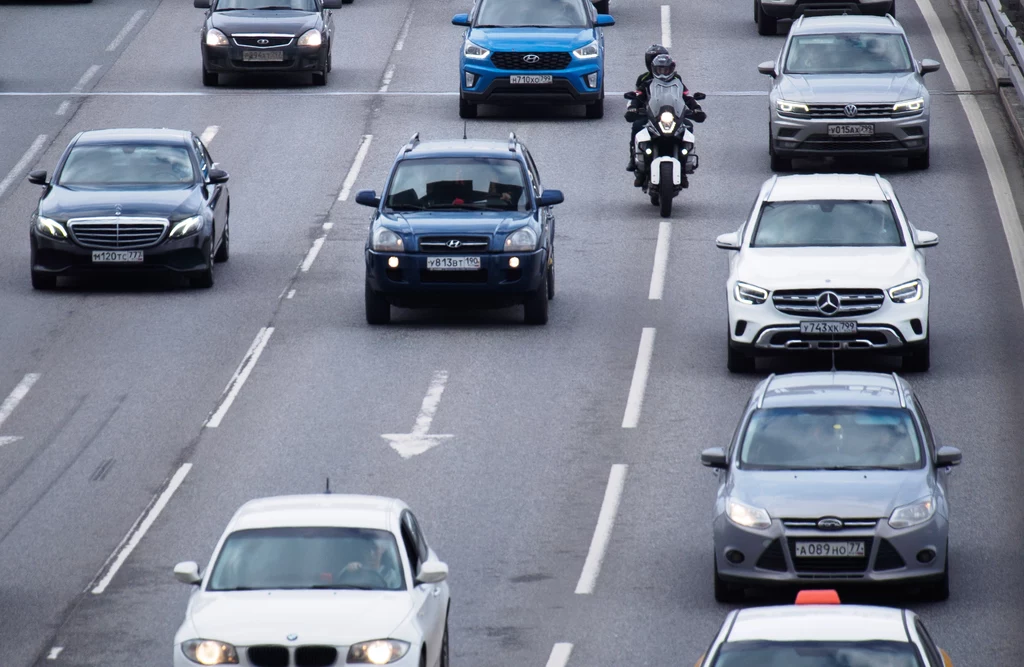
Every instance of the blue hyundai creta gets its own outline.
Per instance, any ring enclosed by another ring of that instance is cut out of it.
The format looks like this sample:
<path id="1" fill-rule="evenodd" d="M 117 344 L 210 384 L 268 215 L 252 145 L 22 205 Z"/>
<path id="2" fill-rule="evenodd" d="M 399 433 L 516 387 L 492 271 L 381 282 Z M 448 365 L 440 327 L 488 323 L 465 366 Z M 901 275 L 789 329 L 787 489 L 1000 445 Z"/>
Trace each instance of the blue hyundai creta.
<path id="1" fill-rule="evenodd" d="M 478 0 L 470 14 L 458 14 L 453 19 L 453 24 L 467 27 L 460 62 L 460 116 L 464 118 L 476 117 L 478 104 L 560 103 L 586 105 L 587 118 L 601 118 L 603 114 L 604 86 L 604 41 L 602 27 L 614 25 L 614 18 L 605 14 L 597 14 L 590 0 Z"/>
<path id="2" fill-rule="evenodd" d="M 357 192 L 356 202 L 374 208 L 365 248 L 366 273 L 365 294 L 366 320 L 371 324 L 390 323 L 391 307 L 461 306 L 502 307 L 523 304 L 526 323 L 545 324 L 548 318 L 548 302 L 554 295 L 554 242 L 555 220 L 551 207 L 564 201 L 561 191 L 542 189 L 538 170 L 527 148 L 512 134 L 507 141 L 473 140 L 420 142 L 418 133 L 399 153 L 380 197 L 372 189 Z"/>

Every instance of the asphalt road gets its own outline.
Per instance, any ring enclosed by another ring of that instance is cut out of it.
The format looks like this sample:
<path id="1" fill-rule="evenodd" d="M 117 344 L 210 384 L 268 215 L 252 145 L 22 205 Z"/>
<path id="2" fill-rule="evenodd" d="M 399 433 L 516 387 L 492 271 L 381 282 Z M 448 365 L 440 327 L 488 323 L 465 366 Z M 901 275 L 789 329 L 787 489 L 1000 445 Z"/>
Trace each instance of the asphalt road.
<path id="1" fill-rule="evenodd" d="M 707 92 L 708 121 L 697 131 L 701 168 L 674 209 L 662 299 L 648 298 L 661 220 L 624 171 L 628 135 L 617 93 L 630 88 L 646 47 L 664 34 L 660 0 L 612 0 L 617 25 L 607 29 L 607 116 L 588 122 L 580 110 L 487 110 L 467 127 L 470 137 L 503 138 L 512 129 L 531 147 L 546 187 L 563 189 L 567 202 L 556 209 L 558 291 L 547 327 L 525 327 L 519 309 L 487 312 L 400 311 L 391 327 L 370 329 L 363 318 L 361 253 L 369 212 L 338 196 L 362 144 L 370 141 L 352 189 L 381 186 L 396 151 L 417 130 L 427 139 L 461 137 L 455 91 L 460 30 L 448 22 L 469 0 L 357 0 L 338 12 L 333 74 L 326 89 L 307 87 L 304 80 L 244 79 L 210 91 L 200 85 L 199 12 L 180 0 L 95 0 L 91 5 L 0 1 L 0 400 L 20 386 L 25 396 L 0 426 L 0 664 L 117 667 L 166 664 L 189 591 L 170 576 L 177 560 L 206 560 L 227 519 L 242 502 L 257 496 L 321 491 L 328 476 L 336 490 L 399 496 L 415 508 L 432 545 L 451 567 L 453 660 L 461 666 L 545 665 L 555 643 L 573 643 L 569 666 L 694 664 L 729 608 L 713 602 L 710 517 L 715 479 L 698 465 L 698 451 L 726 441 L 758 376 L 734 377 L 725 372 L 725 260 L 713 237 L 738 227 L 769 170 L 765 141 L 766 83 L 755 65 L 775 56 L 784 39 L 757 36 L 749 4 L 670 0 L 672 49 L 690 88 Z M 933 369 L 912 377 L 941 441 L 964 449 L 964 465 L 953 474 L 952 598 L 929 606 L 896 596 L 861 598 L 914 607 L 960 667 L 1015 663 L 1024 617 L 1024 569 L 1019 558 L 1024 470 L 1021 294 L 983 158 L 945 68 L 927 81 L 933 91 L 932 168 L 920 174 L 870 162 L 853 168 L 884 171 L 916 226 L 939 233 L 942 244 L 928 254 L 933 290 Z M 51 294 L 29 288 L 27 224 L 39 191 L 22 178 L 29 168 L 49 168 L 80 129 L 126 126 L 179 127 L 214 135 L 210 153 L 231 175 L 233 254 L 210 291 L 192 291 L 170 280 L 81 282 Z M 1019 202 L 1024 176 L 998 105 L 947 0 L 919 0 L 934 7 L 969 78 Z M 436 372 L 449 374 L 431 431 L 454 436 L 427 453 L 403 460 L 380 435 L 410 430 Z M 577 593 L 613 466 L 627 466 L 610 540 L 591 592 Z M 109 582 L 109 560 L 173 474 L 186 469 L 184 480 Z M 217 428 L 203 428 L 258 333 L 273 332 Z M 635 428 L 623 428 L 643 330 L 654 329 L 649 376 Z M 917 58 L 940 56 L 916 1 L 898 1 Z M 882 360 L 866 360 L 867 368 L 892 369 Z"/>

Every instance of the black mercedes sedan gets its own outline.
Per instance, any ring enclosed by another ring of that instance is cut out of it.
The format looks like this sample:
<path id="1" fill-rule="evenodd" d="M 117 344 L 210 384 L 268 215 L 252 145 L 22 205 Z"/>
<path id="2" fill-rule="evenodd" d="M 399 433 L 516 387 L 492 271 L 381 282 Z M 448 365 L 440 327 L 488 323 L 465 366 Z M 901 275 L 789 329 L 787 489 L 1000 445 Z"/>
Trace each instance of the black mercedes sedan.
<path id="1" fill-rule="evenodd" d="M 58 276 L 107 272 L 171 271 L 187 276 L 194 287 L 212 287 L 214 280 L 214 263 L 228 260 L 230 199 L 227 187 L 228 175 L 215 164 L 203 142 L 190 131 L 159 129 L 111 129 L 80 132 L 62 154 L 50 179 L 45 171 L 32 171 L 27 180 L 44 188 L 30 226 L 32 286 L 36 289 L 55 289 Z"/>
<path id="2" fill-rule="evenodd" d="M 201 34 L 204 86 L 217 86 L 220 73 L 294 72 L 311 72 L 314 85 L 326 85 L 331 66 L 331 50 L 334 25 L 331 11 L 352 0 L 193 0 L 195 8 L 207 9 L 207 16 Z"/>

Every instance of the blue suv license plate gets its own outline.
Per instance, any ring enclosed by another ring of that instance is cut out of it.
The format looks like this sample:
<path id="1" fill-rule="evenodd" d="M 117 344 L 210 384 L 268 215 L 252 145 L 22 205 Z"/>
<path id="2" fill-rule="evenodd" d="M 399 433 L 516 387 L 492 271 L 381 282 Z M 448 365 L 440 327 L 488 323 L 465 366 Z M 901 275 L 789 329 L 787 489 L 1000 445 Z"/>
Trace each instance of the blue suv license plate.
<path id="1" fill-rule="evenodd" d="M 427 257 L 427 270 L 447 271 L 458 270 L 472 271 L 481 269 L 481 257 L 468 257 L 460 256 L 458 257 Z"/>
<path id="2" fill-rule="evenodd" d="M 551 84 L 553 80 L 553 75 L 510 75 L 510 84 Z"/>

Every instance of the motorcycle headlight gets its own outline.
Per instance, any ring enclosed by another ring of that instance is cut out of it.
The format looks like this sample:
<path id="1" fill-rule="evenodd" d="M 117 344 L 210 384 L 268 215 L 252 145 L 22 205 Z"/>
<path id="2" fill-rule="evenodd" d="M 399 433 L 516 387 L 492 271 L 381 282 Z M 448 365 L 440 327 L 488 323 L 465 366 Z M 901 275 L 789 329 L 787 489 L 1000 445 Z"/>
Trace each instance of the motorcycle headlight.
<path id="1" fill-rule="evenodd" d="M 203 220 L 202 216 L 198 215 L 183 220 L 177 223 L 173 226 L 169 235 L 170 238 L 181 238 L 193 234 L 202 228 L 203 224 Z"/>
<path id="2" fill-rule="evenodd" d="M 323 41 L 322 33 L 316 29 L 311 29 L 302 34 L 298 40 L 297 45 L 303 47 L 319 47 L 322 45 Z"/>
<path id="3" fill-rule="evenodd" d="M 406 642 L 392 639 L 380 639 L 352 645 L 349 650 L 346 662 L 360 664 L 385 665 L 401 659 L 409 650 L 410 644 Z"/>
<path id="4" fill-rule="evenodd" d="M 737 524 L 744 527 L 762 530 L 771 527 L 771 518 L 766 510 L 746 504 L 734 499 L 729 499 L 727 503 L 727 514 L 730 520 Z"/>
<path id="5" fill-rule="evenodd" d="M 757 286 L 741 282 L 736 282 L 734 289 L 734 298 L 740 302 L 749 305 L 759 305 L 764 303 L 767 299 L 769 294 L 767 290 Z"/>
<path id="6" fill-rule="evenodd" d="M 923 286 L 921 280 L 915 280 L 889 288 L 888 293 L 892 301 L 898 303 L 911 303 L 920 300 L 923 295 Z"/>
<path id="7" fill-rule="evenodd" d="M 404 245 L 401 237 L 391 229 L 381 226 L 375 230 L 373 236 L 372 249 L 376 251 L 381 251 L 400 252 L 404 250 Z"/>
<path id="8" fill-rule="evenodd" d="M 232 644 L 217 641 L 204 639 L 194 639 L 183 642 L 181 646 L 182 651 L 187 658 L 193 662 L 203 665 L 239 664 L 236 648 Z"/>
<path id="9" fill-rule="evenodd" d="M 806 104 L 802 103 L 783 100 L 776 100 L 776 106 L 777 110 L 783 113 L 809 113 L 809 108 Z"/>
<path id="10" fill-rule="evenodd" d="M 68 238 L 67 232 L 62 224 L 52 219 L 41 216 L 37 216 L 35 225 L 37 230 L 44 235 L 59 240 L 64 240 Z"/>
<path id="11" fill-rule="evenodd" d="M 675 130 L 676 124 L 675 116 L 671 112 L 665 111 L 660 114 L 658 121 L 660 129 L 663 133 L 670 133 Z"/>
<path id="12" fill-rule="evenodd" d="M 595 40 L 588 44 L 575 50 L 572 52 L 575 57 L 581 59 L 590 59 L 597 58 L 599 54 L 598 42 Z"/>
<path id="13" fill-rule="evenodd" d="M 464 45 L 464 57 L 472 59 L 484 59 L 490 56 L 490 51 L 466 39 Z"/>
<path id="14" fill-rule="evenodd" d="M 205 42 L 207 46 L 218 47 L 228 46 L 229 42 L 227 36 L 221 31 L 215 28 L 211 28 L 206 32 Z"/>
<path id="15" fill-rule="evenodd" d="M 504 248 L 506 252 L 516 252 L 531 251 L 536 248 L 538 238 L 536 233 L 530 227 L 524 227 L 510 234 L 506 239 Z"/>
<path id="16" fill-rule="evenodd" d="M 929 497 L 917 501 L 911 504 L 896 508 L 892 513 L 888 521 L 891 528 L 898 529 L 908 528 L 922 524 L 930 520 L 936 512 L 936 503 L 934 497 Z"/>
<path id="17" fill-rule="evenodd" d="M 921 111 L 923 109 L 924 101 L 923 97 L 910 100 L 900 101 L 894 104 L 892 109 L 894 113 L 912 113 Z"/>

